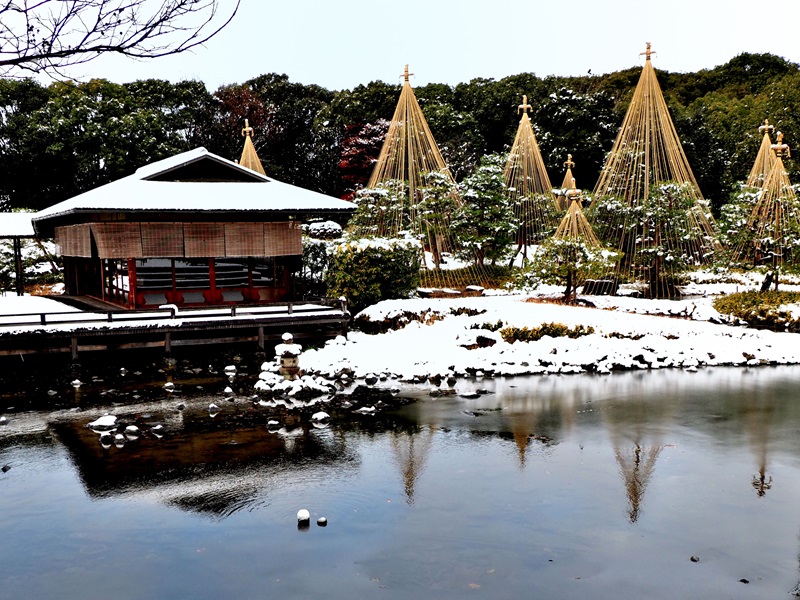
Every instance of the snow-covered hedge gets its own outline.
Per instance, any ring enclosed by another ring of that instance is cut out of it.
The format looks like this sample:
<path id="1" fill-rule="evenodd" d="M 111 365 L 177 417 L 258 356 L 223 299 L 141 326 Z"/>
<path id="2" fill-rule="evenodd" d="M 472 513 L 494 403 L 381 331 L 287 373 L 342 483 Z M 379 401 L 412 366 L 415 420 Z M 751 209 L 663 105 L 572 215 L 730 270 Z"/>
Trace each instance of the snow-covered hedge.
<path id="1" fill-rule="evenodd" d="M 330 265 L 326 277 L 329 295 L 336 297 L 343 296 L 349 301 L 352 310 L 356 312 L 381 300 L 406 298 L 419 286 L 420 280 L 419 272 L 421 252 L 419 242 L 410 238 L 389 239 L 385 238 L 351 238 L 331 247 Z"/>

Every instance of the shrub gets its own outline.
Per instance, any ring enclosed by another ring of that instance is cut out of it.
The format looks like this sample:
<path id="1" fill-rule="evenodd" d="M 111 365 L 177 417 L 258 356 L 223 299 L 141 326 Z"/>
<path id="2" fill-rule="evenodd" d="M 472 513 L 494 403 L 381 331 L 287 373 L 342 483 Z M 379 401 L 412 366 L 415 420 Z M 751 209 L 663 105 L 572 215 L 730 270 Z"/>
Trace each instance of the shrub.
<path id="1" fill-rule="evenodd" d="M 486 330 L 495 332 L 503 329 L 505 324 L 502 320 L 498 320 L 496 323 L 492 323 L 486 322 L 482 324 L 474 324 L 470 326 L 470 330 Z"/>
<path id="2" fill-rule="evenodd" d="M 395 299 L 408 297 L 419 285 L 420 246 L 416 241 L 409 239 L 353 238 L 332 246 L 329 267 L 326 276 L 329 295 L 346 297 L 353 312 L 357 312 L 370 305 L 386 299 Z"/>
<path id="3" fill-rule="evenodd" d="M 791 312 L 783 307 L 790 304 L 800 304 L 800 292 L 778 291 L 773 291 L 764 292 L 750 291 L 736 293 L 716 298 L 713 303 L 714 308 L 721 314 L 731 315 L 747 323 L 754 328 L 768 329 L 778 331 L 789 331 L 796 332 L 800 331 L 800 322 L 792 316 Z"/>
<path id="4" fill-rule="evenodd" d="M 528 342 L 533 341 L 537 341 L 546 336 L 553 337 L 567 337 L 573 339 L 595 333 L 593 327 L 580 325 L 570 328 L 564 324 L 560 323 L 544 323 L 538 327 L 530 328 L 525 327 L 519 328 L 511 326 L 503 328 L 500 333 L 504 340 L 508 343 L 512 343 L 516 341 Z"/>

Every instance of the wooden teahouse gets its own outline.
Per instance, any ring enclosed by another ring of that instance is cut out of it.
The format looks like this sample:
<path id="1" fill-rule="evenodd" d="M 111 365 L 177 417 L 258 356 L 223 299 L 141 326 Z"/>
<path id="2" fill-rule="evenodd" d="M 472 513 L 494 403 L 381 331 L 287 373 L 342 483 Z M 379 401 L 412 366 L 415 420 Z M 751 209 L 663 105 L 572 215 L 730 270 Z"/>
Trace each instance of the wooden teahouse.
<path id="1" fill-rule="evenodd" d="M 208 306 L 269 303 L 293 299 L 292 274 L 300 269 L 302 253 L 301 222 L 316 216 L 344 224 L 355 209 L 355 204 L 277 181 L 247 166 L 255 155 L 247 126 L 242 165 L 199 148 L 144 166 L 129 176 L 87 192 L 37 213 L 32 220 L 38 237 L 53 237 L 64 260 L 65 294 L 76 296 L 87 296 L 132 309 L 151 308 L 166 304 L 182 306 Z"/>

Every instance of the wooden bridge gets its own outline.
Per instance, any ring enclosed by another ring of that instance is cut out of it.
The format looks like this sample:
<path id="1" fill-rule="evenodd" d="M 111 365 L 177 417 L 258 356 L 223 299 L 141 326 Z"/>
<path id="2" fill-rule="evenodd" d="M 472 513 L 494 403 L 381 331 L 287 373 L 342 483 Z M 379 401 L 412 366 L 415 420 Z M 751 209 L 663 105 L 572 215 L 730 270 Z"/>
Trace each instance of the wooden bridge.
<path id="1" fill-rule="evenodd" d="M 193 346 L 207 344 L 254 343 L 254 350 L 263 351 L 268 340 L 278 340 L 283 332 L 291 332 L 295 338 L 331 338 L 347 332 L 350 317 L 345 301 L 327 301 L 318 302 L 284 303 L 247 307 L 237 306 L 214 308 L 182 309 L 169 305 L 146 311 L 116 310 L 102 310 L 97 306 L 89 310 L 19 314 L 0 314 L 0 356 L 70 352 L 74 361 L 80 352 L 88 351 L 162 347 L 169 354 L 175 346 Z"/>

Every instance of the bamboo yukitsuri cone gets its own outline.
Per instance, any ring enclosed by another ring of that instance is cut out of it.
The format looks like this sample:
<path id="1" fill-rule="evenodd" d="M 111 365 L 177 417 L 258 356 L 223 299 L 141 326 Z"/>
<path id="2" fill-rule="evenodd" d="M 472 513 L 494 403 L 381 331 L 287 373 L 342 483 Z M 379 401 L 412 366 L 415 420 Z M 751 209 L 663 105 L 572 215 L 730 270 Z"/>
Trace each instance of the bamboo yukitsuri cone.
<path id="1" fill-rule="evenodd" d="M 485 283 L 486 277 L 476 264 L 459 270 L 450 269 L 450 257 L 458 250 L 451 226 L 453 211 L 462 205 L 455 181 L 438 148 L 410 84 L 407 64 L 403 73 L 404 80 L 397 106 L 378 159 L 368 184 L 368 189 L 385 189 L 403 196 L 403 203 L 376 215 L 377 223 L 370 227 L 370 232 L 380 237 L 398 237 L 403 230 L 409 230 L 413 236 L 421 240 L 423 248 L 421 282 L 424 287 L 453 287 Z"/>
<path id="2" fill-rule="evenodd" d="M 708 204 L 703 198 L 687 160 L 659 86 L 651 60 L 651 47 L 648 41 L 644 67 L 619 133 L 608 156 L 595 189 L 588 214 L 600 239 L 624 254 L 617 268 L 617 276 L 624 279 L 648 282 L 650 296 L 673 296 L 677 294 L 676 275 L 687 268 L 708 264 L 719 247 L 713 219 Z"/>
<path id="3" fill-rule="evenodd" d="M 556 225 L 558 210 L 552 192 L 552 188 L 528 113 L 533 107 L 527 103 L 527 96 L 523 94 L 523 103 L 517 108 L 522 114 L 518 128 L 504 171 L 509 203 L 514 207 L 514 215 L 519 223 L 517 235 L 517 254 L 521 253 L 527 259 L 530 246 L 536 245 L 551 235 Z"/>
<path id="4" fill-rule="evenodd" d="M 769 164 L 769 169 L 746 226 L 746 230 L 754 232 L 753 243 L 744 243 L 736 252 L 737 259 L 755 265 L 764 264 L 777 268 L 783 265 L 796 263 L 794 247 L 800 246 L 800 204 L 788 176 L 783 160 L 791 157 L 789 146 L 783 142 L 783 134 L 778 131 L 776 143 L 770 145 L 769 153 L 772 157 L 771 161 L 761 158 L 761 151 L 754 169 Z M 765 129 L 765 140 L 769 141 L 769 132 Z M 776 277 L 775 281 L 776 287 L 778 282 Z"/>
<path id="5" fill-rule="evenodd" d="M 770 137 L 770 133 L 774 131 L 774 126 L 769 123 L 768 119 L 765 119 L 763 125 L 759 126 L 758 130 L 763 133 L 762 141 L 753 166 L 746 182 L 746 187 L 757 188 L 762 188 L 764 185 L 775 161 L 775 153 L 772 148 L 772 143 Z"/>

